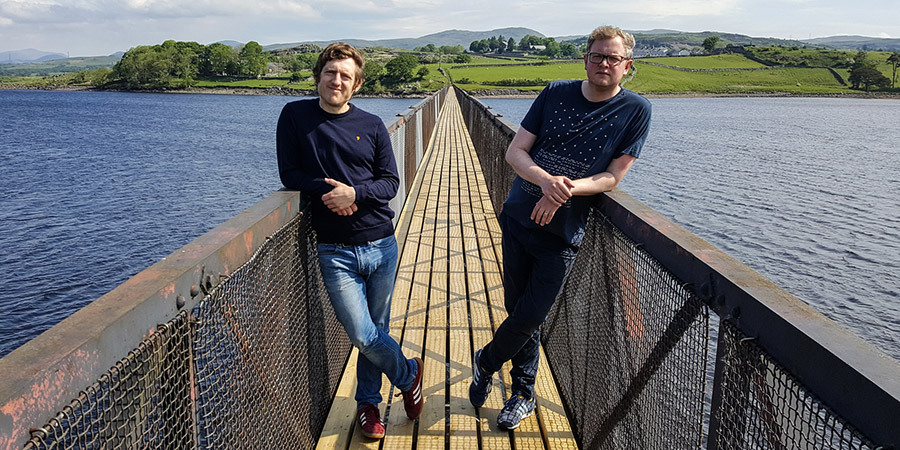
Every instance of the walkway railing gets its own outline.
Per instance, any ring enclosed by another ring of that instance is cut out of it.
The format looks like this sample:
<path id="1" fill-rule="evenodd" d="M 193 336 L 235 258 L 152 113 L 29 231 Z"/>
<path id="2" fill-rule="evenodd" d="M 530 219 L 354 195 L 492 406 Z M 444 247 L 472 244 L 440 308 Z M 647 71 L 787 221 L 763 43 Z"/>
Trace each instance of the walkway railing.
<path id="1" fill-rule="evenodd" d="M 570 280 L 544 327 L 544 346 L 577 439 L 583 448 L 900 448 L 900 365 L 733 259 L 618 190 L 600 197 Z M 330 309 L 312 255 L 312 240 L 305 208 L 297 192 L 275 194 L 149 268 L 0 361 L 0 448 L 308 448 L 319 435 L 350 347 Z M 497 209 L 502 204 L 511 174 L 502 159 L 513 128 L 464 93 L 457 93 Z M 444 90 L 391 127 L 392 142 L 402 154 L 405 195 L 444 94 Z"/>
<path id="2" fill-rule="evenodd" d="M 544 326 L 543 343 L 576 434 L 584 448 L 776 448 L 900 448 L 900 364 L 732 258 L 622 192 L 605 193 L 592 212 L 590 226 L 567 285 Z M 471 96 L 456 91 L 498 213 L 514 175 L 502 159 L 515 129 Z"/>
<path id="3" fill-rule="evenodd" d="M 306 207 L 297 192 L 279 191 L 144 271 L 0 360 L 0 449 L 31 448 L 310 448 L 318 437 L 351 346 L 335 318 L 322 286 L 317 264 L 311 258 L 314 243 Z M 392 206 L 400 211 L 448 90 L 444 89 L 419 103 L 389 127 L 401 178 L 400 193 Z"/>

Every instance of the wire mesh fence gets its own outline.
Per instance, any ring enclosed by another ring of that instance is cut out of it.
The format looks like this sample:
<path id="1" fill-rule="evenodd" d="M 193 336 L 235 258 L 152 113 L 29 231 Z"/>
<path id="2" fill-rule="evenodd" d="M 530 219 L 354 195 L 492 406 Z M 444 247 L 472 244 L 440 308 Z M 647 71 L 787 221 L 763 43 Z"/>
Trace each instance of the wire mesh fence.
<path id="1" fill-rule="evenodd" d="M 158 327 L 156 332 L 148 338 L 90 386 L 45 425 L 31 431 L 31 438 L 26 445 L 26 449 L 78 449 L 143 448 L 150 449 L 193 448 L 195 440 L 192 423 L 190 352 L 190 323 L 186 312 L 182 312 L 171 321 Z"/>
<path id="2" fill-rule="evenodd" d="M 718 318 L 694 286 L 676 278 L 669 269 L 651 257 L 642 245 L 626 237 L 599 209 L 593 209 L 584 241 L 565 287 L 542 329 L 542 341 L 579 444 L 586 449 L 657 448 L 782 449 L 878 449 L 868 438 L 807 389 L 796 375 L 784 369 L 727 319 Z M 498 215 L 515 174 L 502 159 L 515 131 L 467 93 L 456 91 Z M 715 389 L 722 398 L 716 405 L 712 400 Z"/>
<path id="3" fill-rule="evenodd" d="M 323 286 L 315 256 L 315 240 L 306 209 L 268 239 L 243 266 L 215 287 L 189 313 L 184 310 L 150 336 L 46 424 L 32 431 L 26 449 L 156 448 L 313 448 L 323 426 L 351 346 L 334 313 Z M 423 142 L 430 138 L 446 89 L 432 96 L 389 128 L 396 156 L 408 176 L 404 188 L 408 188 L 424 150 Z M 402 206 L 404 198 L 399 198 L 395 210 Z"/>
<path id="4" fill-rule="evenodd" d="M 597 209 L 591 211 L 588 229 L 570 278 L 542 328 L 543 343 L 575 435 L 583 449 L 641 448 L 800 449 L 876 449 L 880 447 L 805 387 L 800 377 L 787 370 L 727 319 L 718 320 L 705 300 L 617 227 Z M 308 448 L 315 445 L 351 347 L 327 300 L 314 254 L 315 237 L 303 212 L 278 231 L 240 268 L 208 293 L 189 313 L 183 311 L 157 330 L 44 425 L 32 431 L 26 449 L 179 448 Z M 462 95 L 460 101 L 487 180 L 497 209 L 508 189 L 511 172 L 506 164 L 496 163 L 513 134 L 503 123 L 490 119 L 499 129 L 490 131 L 473 100 Z M 392 140 L 404 141 L 405 129 L 392 130 Z"/>
<path id="5" fill-rule="evenodd" d="M 585 448 L 610 449 L 633 448 L 650 449 L 697 448 L 701 445 L 708 341 L 708 310 L 700 300 L 617 230 L 597 212 L 593 210 L 585 238 L 563 292 L 551 311 L 542 330 L 543 344 L 571 419 Z"/>
<path id="6" fill-rule="evenodd" d="M 720 449 L 874 449 L 879 448 L 812 394 L 796 377 L 785 370 L 755 343 L 755 339 L 747 336 L 730 323 L 722 322 L 719 345 L 723 346 L 722 357 L 722 403 L 716 418 L 719 422 L 715 445 Z"/>
<path id="7" fill-rule="evenodd" d="M 315 238 L 306 215 L 300 214 L 276 233 L 235 274 L 218 285 L 189 313 L 182 311 L 174 320 L 162 325 L 134 351 L 103 376 L 45 426 L 33 432 L 27 448 L 79 449 L 98 448 L 310 448 L 318 438 L 351 346 L 333 312 L 319 274 L 314 252 Z"/>
<path id="8" fill-rule="evenodd" d="M 194 340 L 197 388 L 197 427 L 199 448 L 308 448 L 313 446 L 325 421 L 329 405 L 350 349 L 350 343 L 335 317 L 323 285 L 315 257 L 315 240 L 307 219 L 298 218 L 272 236 L 268 243 L 243 267 L 206 297 L 195 309 Z"/>

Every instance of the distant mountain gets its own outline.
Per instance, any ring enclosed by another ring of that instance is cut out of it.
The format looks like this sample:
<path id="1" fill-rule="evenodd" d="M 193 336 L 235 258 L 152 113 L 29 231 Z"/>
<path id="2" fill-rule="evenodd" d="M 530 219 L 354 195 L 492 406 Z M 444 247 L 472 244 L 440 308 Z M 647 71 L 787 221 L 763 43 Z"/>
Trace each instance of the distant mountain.
<path id="1" fill-rule="evenodd" d="M 294 47 L 304 44 L 313 44 L 323 46 L 336 41 L 346 42 L 356 47 L 385 47 L 411 50 L 429 44 L 433 44 L 438 47 L 446 45 L 448 46 L 461 45 L 466 48 L 474 41 L 502 35 L 506 39 L 511 37 L 517 41 L 528 34 L 543 37 L 546 36 L 530 28 L 514 27 L 483 31 L 449 30 L 414 38 L 386 39 L 380 40 L 344 39 L 328 41 L 305 41 L 301 42 L 272 44 L 264 46 L 264 50 L 274 50 Z"/>
<path id="2" fill-rule="evenodd" d="M 803 40 L 803 42 L 835 49 L 868 50 L 866 51 L 900 51 L 900 39 L 894 38 L 877 38 L 861 36 L 843 35 L 845 36 L 836 36 Z"/>
<path id="3" fill-rule="evenodd" d="M 803 41 L 764 37 L 753 37 L 740 34 L 709 31 L 695 32 L 685 32 L 665 30 L 651 30 L 649 31 L 631 31 L 639 45 L 649 46 L 654 45 L 701 46 L 706 38 L 713 36 L 719 37 L 724 44 L 739 45 L 751 45 L 762 46 L 771 45 L 794 46 L 804 46 Z"/>
<path id="4" fill-rule="evenodd" d="M 54 53 L 41 51 L 34 49 L 25 49 L 21 50 L 0 52 L 0 64 L 15 64 L 41 62 L 49 61 L 59 59 L 63 59 L 67 57 L 66 55 L 59 53 Z"/>
<path id="5" fill-rule="evenodd" d="M 84 70 L 89 70 L 104 67 L 112 68 L 121 58 L 124 52 L 118 52 L 108 56 L 60 58 L 48 61 L 26 62 L 15 64 L 0 65 L 0 76 L 43 76 L 67 73 L 72 73 Z"/>
<path id="6" fill-rule="evenodd" d="M 699 48 L 705 38 L 717 35 L 725 45 L 758 45 L 807 46 L 851 50 L 871 50 L 900 51 L 900 39 L 879 38 L 859 36 L 836 36 L 803 40 L 792 40 L 754 37 L 738 34 L 708 31 L 700 32 L 685 32 L 664 29 L 630 30 L 637 42 L 635 56 L 663 55 L 672 50 Z M 106 56 L 79 58 L 68 58 L 61 53 L 40 51 L 35 49 L 0 52 L 0 65 L 5 65 L 0 75 L 58 73 L 77 71 L 85 68 L 110 67 L 120 60 L 123 52 L 119 52 Z M 415 38 L 386 39 L 380 40 L 346 39 L 340 40 L 358 47 L 372 47 L 376 46 L 411 50 L 429 44 L 440 46 L 462 45 L 466 50 L 472 41 L 503 35 L 506 40 L 511 37 L 519 42 L 527 34 L 542 37 L 546 35 L 532 29 L 520 27 L 511 27 L 484 31 L 448 30 Z M 306 41 L 304 42 L 269 44 L 264 46 L 265 51 L 294 47 L 304 44 L 326 45 L 335 41 Z M 558 42 L 570 42 L 579 45 L 585 42 L 590 30 L 586 34 L 555 37 Z M 232 40 L 223 40 L 218 42 L 238 48 L 244 43 Z"/>
<path id="7" fill-rule="evenodd" d="M 232 40 L 221 40 L 223 41 L 218 41 L 215 43 L 219 43 L 230 46 L 230 47 L 235 48 L 243 46 L 245 44 L 240 42 Z"/>
<path id="8" fill-rule="evenodd" d="M 698 32 L 685 32 L 663 29 L 655 29 L 651 30 L 624 30 L 635 36 L 636 44 L 634 52 L 635 57 L 654 56 L 662 56 L 674 51 L 695 49 L 701 47 L 704 40 L 709 37 L 716 36 L 720 38 L 722 45 L 747 45 L 766 46 L 770 45 L 793 46 L 803 46 L 812 45 L 800 41 L 771 38 L 763 38 L 737 34 L 708 31 Z M 567 42 L 579 45 L 586 43 L 588 35 L 579 35 L 555 37 L 558 42 Z"/>
<path id="9" fill-rule="evenodd" d="M 660 34 L 670 34 L 683 33 L 675 30 L 663 29 L 651 29 L 653 30 L 633 31 L 628 31 L 633 34 L 638 33 L 647 35 Z"/>

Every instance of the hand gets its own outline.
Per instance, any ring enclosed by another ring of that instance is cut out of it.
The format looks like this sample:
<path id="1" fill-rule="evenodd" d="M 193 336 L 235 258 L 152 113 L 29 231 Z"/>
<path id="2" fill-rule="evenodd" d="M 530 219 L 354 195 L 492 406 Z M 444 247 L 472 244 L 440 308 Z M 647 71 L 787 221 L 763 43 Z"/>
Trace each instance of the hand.
<path id="1" fill-rule="evenodd" d="M 533 210 L 530 217 L 537 225 L 544 226 L 550 223 L 560 205 L 557 204 L 545 195 L 538 201 Z"/>
<path id="2" fill-rule="evenodd" d="M 564 176 L 552 176 L 543 180 L 540 186 L 544 195 L 544 198 L 547 198 L 557 206 L 559 206 L 566 202 L 572 195 L 572 190 L 574 187 L 574 183 L 568 178 Z"/>
<path id="3" fill-rule="evenodd" d="M 323 195 L 321 198 L 323 202 L 331 211 L 341 215 L 349 215 L 356 211 L 356 207 L 355 203 L 356 197 L 356 193 L 354 188 L 350 186 L 333 179 L 327 178 L 323 181 L 334 187 L 331 191 Z"/>
<path id="4" fill-rule="evenodd" d="M 342 210 L 337 211 L 333 211 L 337 214 L 343 216 L 347 216 L 351 215 L 358 210 L 357 206 L 354 202 L 350 207 Z"/>

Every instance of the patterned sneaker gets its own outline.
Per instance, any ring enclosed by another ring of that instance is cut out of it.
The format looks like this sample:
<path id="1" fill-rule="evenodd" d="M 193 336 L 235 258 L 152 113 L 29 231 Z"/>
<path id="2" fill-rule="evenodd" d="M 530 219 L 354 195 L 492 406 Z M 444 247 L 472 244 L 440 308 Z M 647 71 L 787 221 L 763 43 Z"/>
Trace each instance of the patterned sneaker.
<path id="1" fill-rule="evenodd" d="M 482 370 L 479 363 L 481 354 L 484 349 L 480 349 L 475 352 L 473 363 L 473 379 L 469 388 L 469 397 L 471 404 L 475 407 L 481 407 L 485 402 L 492 389 L 492 374 Z"/>
<path id="2" fill-rule="evenodd" d="M 377 406 L 373 405 L 370 403 L 362 403 L 357 412 L 357 418 L 359 422 L 362 434 L 368 438 L 377 439 L 382 439 L 385 434 L 385 428 L 380 416 L 380 412 Z"/>
<path id="3" fill-rule="evenodd" d="M 510 430 L 519 427 L 521 420 L 531 416 L 534 412 L 535 406 L 534 398 L 528 399 L 520 395 L 515 395 L 508 400 L 498 416 L 497 422 L 499 427 L 503 429 Z"/>
<path id="4" fill-rule="evenodd" d="M 404 406 L 407 416 L 412 420 L 418 418 L 421 413 L 424 403 L 422 394 L 423 376 L 423 362 L 421 358 L 416 357 L 412 359 L 417 363 L 417 369 L 412 388 L 409 391 L 401 392 L 403 398 Z"/>

